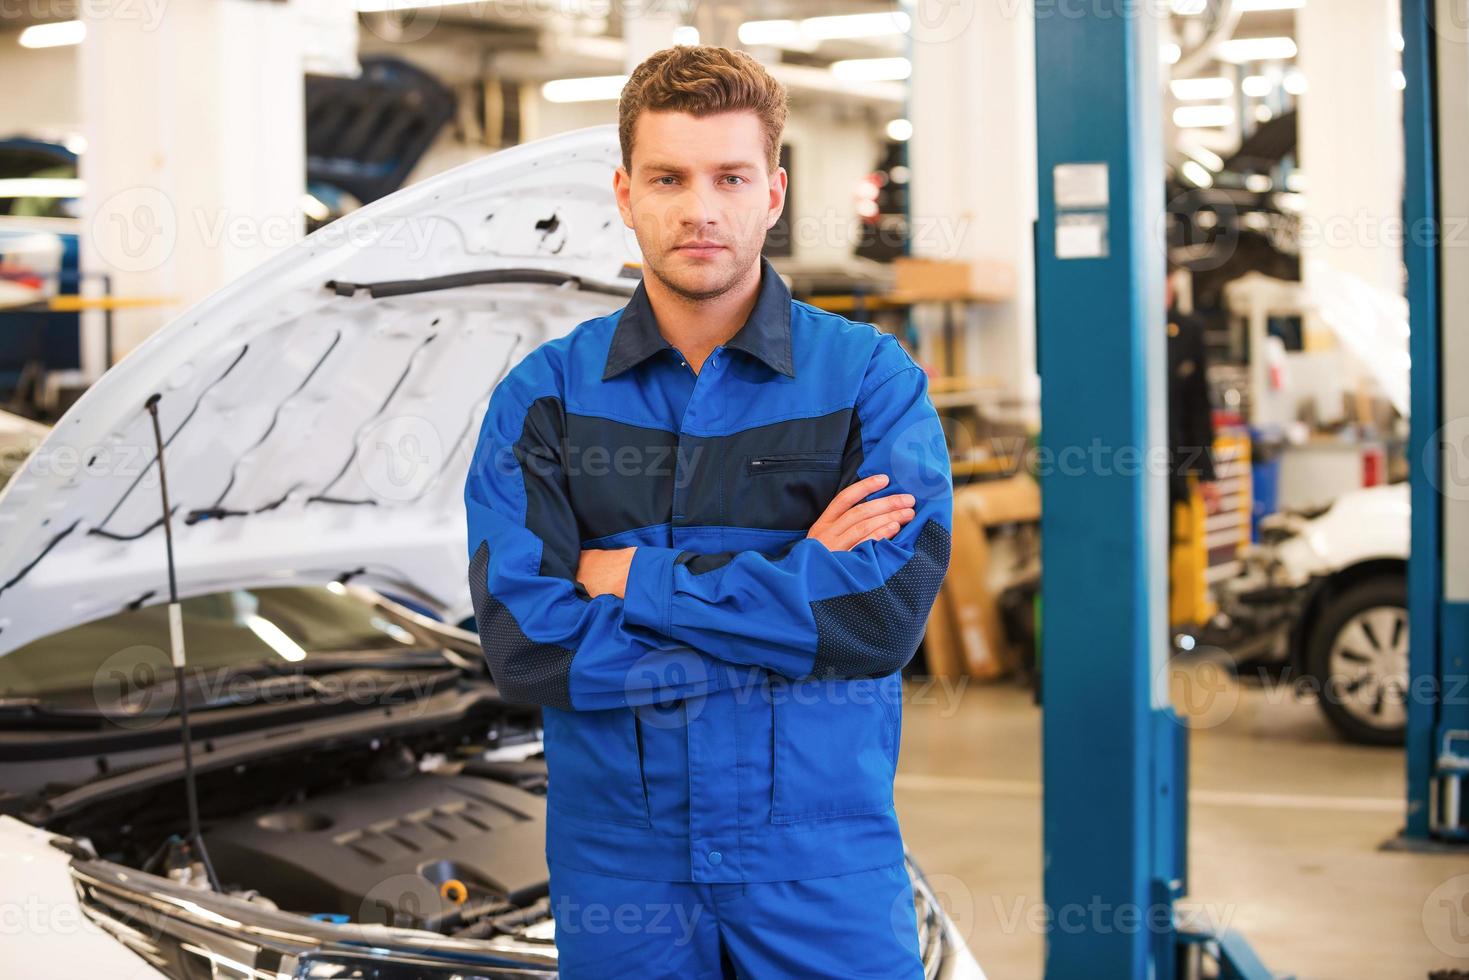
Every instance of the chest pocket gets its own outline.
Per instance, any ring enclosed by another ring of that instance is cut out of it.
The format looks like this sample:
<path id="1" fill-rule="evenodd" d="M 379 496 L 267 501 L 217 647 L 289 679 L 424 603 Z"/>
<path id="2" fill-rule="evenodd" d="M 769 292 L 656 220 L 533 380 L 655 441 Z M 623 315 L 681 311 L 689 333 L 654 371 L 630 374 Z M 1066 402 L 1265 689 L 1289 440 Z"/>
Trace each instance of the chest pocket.
<path id="1" fill-rule="evenodd" d="M 844 455 L 836 450 L 745 454 L 735 475 L 737 488 L 732 508 L 732 521 L 735 525 L 785 530 L 806 530 L 819 518 L 839 490 Z"/>

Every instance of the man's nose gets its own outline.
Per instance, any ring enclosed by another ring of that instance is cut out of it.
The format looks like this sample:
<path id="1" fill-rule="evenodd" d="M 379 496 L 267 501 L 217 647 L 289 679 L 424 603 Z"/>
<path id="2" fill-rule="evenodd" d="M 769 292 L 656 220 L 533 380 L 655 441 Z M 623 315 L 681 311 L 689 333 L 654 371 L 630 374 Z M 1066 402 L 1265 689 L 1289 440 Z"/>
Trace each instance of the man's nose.
<path id="1" fill-rule="evenodd" d="M 690 187 L 680 200 L 679 217 L 683 224 L 694 227 L 701 227 L 713 220 L 715 213 L 712 200 L 706 197 L 707 192 L 697 187 Z"/>

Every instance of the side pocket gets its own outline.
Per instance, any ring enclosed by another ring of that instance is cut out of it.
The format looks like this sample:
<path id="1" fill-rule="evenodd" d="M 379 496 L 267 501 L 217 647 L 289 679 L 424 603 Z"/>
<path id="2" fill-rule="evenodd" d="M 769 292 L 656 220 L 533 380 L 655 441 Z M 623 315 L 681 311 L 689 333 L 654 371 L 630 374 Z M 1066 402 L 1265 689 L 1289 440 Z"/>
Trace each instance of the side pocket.
<path id="1" fill-rule="evenodd" d="M 642 761 L 642 743 L 640 723 L 632 708 L 569 712 L 545 707 L 542 712 L 548 777 L 547 806 L 557 811 L 605 822 L 641 827 L 652 825 Z"/>
<path id="2" fill-rule="evenodd" d="M 840 681 L 771 682 L 773 743 L 771 823 L 789 823 L 883 812 L 893 806 L 892 788 L 896 762 L 898 716 L 886 693 L 891 684 L 888 678 Z"/>

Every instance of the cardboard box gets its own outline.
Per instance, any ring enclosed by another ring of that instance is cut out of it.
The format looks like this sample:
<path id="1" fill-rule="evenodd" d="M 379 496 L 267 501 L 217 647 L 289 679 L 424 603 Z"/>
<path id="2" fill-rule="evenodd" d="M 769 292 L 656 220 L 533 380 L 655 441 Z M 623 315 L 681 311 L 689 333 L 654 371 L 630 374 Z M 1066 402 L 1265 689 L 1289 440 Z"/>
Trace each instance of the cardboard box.
<path id="1" fill-rule="evenodd" d="M 1005 638 L 995 599 L 988 586 L 989 547 L 981 515 L 956 499 L 952 532 L 950 565 L 944 584 L 955 623 L 957 644 L 964 674 L 979 680 L 995 680 L 1007 672 L 1007 663 L 1013 660 L 1005 649 Z"/>
<path id="2" fill-rule="evenodd" d="M 1041 500 L 1038 483 L 1026 473 L 1019 473 L 1011 477 L 968 484 L 956 490 L 956 509 L 960 499 L 977 514 L 986 528 L 1002 524 L 1038 522 L 1040 518 Z"/>
<path id="3" fill-rule="evenodd" d="M 905 302 L 944 301 L 1003 302 L 1015 297 L 1016 280 L 1014 266 L 995 260 L 944 260 L 915 257 L 898 257 L 893 261 L 895 276 L 892 299 Z"/>

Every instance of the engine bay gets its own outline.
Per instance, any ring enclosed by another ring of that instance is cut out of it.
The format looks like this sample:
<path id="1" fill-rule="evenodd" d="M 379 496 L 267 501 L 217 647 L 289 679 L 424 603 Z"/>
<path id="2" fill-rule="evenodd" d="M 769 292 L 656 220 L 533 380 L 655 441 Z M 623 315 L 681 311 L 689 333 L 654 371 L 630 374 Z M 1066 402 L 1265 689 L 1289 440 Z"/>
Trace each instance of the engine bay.
<path id="1" fill-rule="evenodd" d="M 264 756 L 255 763 L 203 772 L 198 777 L 203 841 L 224 892 L 269 908 L 322 921 L 426 930 L 470 940 L 504 935 L 549 944 L 552 938 L 545 859 L 545 768 L 537 731 L 530 719 L 495 719 L 487 730 L 482 719 L 447 728 L 322 747 L 306 753 Z M 210 886 L 197 853 L 186 841 L 185 795 L 180 781 L 113 795 L 74 813 L 44 822 L 47 829 L 78 840 L 103 859 L 205 890 Z"/>

